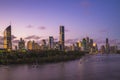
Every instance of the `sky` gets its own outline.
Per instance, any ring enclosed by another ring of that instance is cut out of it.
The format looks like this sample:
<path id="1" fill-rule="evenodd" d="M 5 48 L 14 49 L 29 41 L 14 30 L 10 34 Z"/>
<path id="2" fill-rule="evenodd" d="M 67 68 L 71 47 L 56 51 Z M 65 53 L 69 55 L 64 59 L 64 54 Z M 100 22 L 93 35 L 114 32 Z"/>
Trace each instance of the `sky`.
<path id="1" fill-rule="evenodd" d="M 53 36 L 56 40 L 59 39 L 59 26 L 61 25 L 65 26 L 65 37 L 66 43 L 71 43 L 78 40 L 82 40 L 83 37 L 87 37 L 87 36 L 91 38 L 96 42 L 99 44 L 101 44 L 105 42 L 105 38 L 109 38 L 111 44 L 118 44 L 120 45 L 120 36 L 119 32 L 120 28 L 120 0 L 0 0 L 0 40 L 2 40 L 3 33 L 5 28 L 11 24 L 12 28 L 12 34 L 14 38 L 13 41 L 16 44 L 21 37 L 27 41 L 28 40 L 34 40 L 37 42 L 38 42 L 42 39 L 48 39 L 49 36 Z"/>

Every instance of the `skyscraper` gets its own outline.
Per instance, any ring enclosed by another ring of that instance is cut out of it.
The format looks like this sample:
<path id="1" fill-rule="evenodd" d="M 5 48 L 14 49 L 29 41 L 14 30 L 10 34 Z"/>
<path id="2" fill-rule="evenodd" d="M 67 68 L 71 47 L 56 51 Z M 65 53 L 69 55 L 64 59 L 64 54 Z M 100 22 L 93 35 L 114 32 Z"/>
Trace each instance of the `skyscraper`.
<path id="1" fill-rule="evenodd" d="M 89 37 L 86 37 L 86 48 L 89 53 L 90 50 L 89 48 L 90 44 Z"/>
<path id="2" fill-rule="evenodd" d="M 89 45 L 91 49 L 93 46 L 93 39 L 90 39 L 90 42 Z"/>
<path id="3" fill-rule="evenodd" d="M 34 50 L 40 50 L 40 45 L 38 43 L 34 43 Z"/>
<path id="4" fill-rule="evenodd" d="M 18 44 L 19 50 L 21 50 L 25 49 L 25 42 L 21 37 L 20 40 Z"/>
<path id="5" fill-rule="evenodd" d="M 41 42 L 41 49 L 43 50 L 47 50 L 47 44 L 45 39 L 44 38 Z"/>
<path id="6" fill-rule="evenodd" d="M 93 53 L 98 53 L 98 47 L 96 43 L 93 43 Z"/>
<path id="7" fill-rule="evenodd" d="M 39 50 L 40 48 L 39 44 L 37 43 L 33 40 L 34 41 L 28 41 L 27 44 L 27 50 Z"/>
<path id="8" fill-rule="evenodd" d="M 53 36 L 50 36 L 49 39 L 49 49 L 53 49 L 54 47 L 54 40 Z"/>
<path id="9" fill-rule="evenodd" d="M 81 41 L 77 41 L 76 44 L 76 50 L 80 51 L 82 46 L 82 42 Z"/>
<path id="10" fill-rule="evenodd" d="M 93 53 L 93 39 L 90 39 L 89 48 L 90 51 L 88 52 Z"/>
<path id="11" fill-rule="evenodd" d="M 105 46 L 106 50 L 106 53 L 109 53 L 110 51 L 110 47 L 108 38 L 106 38 L 106 48 Z"/>
<path id="12" fill-rule="evenodd" d="M 32 50 L 33 49 L 32 42 L 33 41 L 28 41 L 27 44 L 27 48 L 28 50 Z"/>
<path id="13" fill-rule="evenodd" d="M 8 50 L 8 51 L 11 50 L 12 50 L 12 44 L 11 31 L 11 25 L 9 25 L 4 31 L 4 48 Z"/>
<path id="14" fill-rule="evenodd" d="M 59 38 L 60 44 L 60 50 L 62 50 L 63 52 L 64 48 L 64 42 L 65 38 L 64 31 L 64 26 L 60 26 L 60 38 L 59 36 L 60 40 Z"/>
<path id="15" fill-rule="evenodd" d="M 101 47 L 101 53 L 105 53 L 105 46 L 103 44 Z"/>
<path id="16" fill-rule="evenodd" d="M 35 50 L 35 41 L 33 39 L 32 44 L 32 50 Z"/>
<path id="17" fill-rule="evenodd" d="M 87 51 L 87 45 L 86 47 L 87 42 L 85 38 L 83 38 L 82 43 L 82 49 L 83 51 Z"/>

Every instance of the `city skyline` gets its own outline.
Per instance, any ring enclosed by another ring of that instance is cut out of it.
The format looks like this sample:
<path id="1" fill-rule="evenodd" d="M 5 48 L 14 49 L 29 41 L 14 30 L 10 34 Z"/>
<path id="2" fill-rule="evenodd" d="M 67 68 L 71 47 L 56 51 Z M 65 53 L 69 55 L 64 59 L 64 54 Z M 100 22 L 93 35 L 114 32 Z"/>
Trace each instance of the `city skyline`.
<path id="1" fill-rule="evenodd" d="M 36 42 L 35 40 L 31 41 L 32 40 L 28 39 L 29 41 L 28 40 L 26 44 L 25 42 L 21 37 L 20 40 L 17 41 L 16 44 L 11 43 L 14 41 L 11 41 L 15 38 L 17 38 L 10 33 L 12 33 L 11 26 L 10 24 L 4 31 L 4 35 L 3 42 L 4 42 L 3 47 L 5 47 L 0 49 L 4 49 L 9 51 L 14 50 L 18 51 L 17 50 L 21 51 L 30 50 L 53 50 L 68 51 L 86 51 L 90 53 L 98 53 L 98 50 L 102 53 L 104 53 L 104 51 L 107 53 L 113 52 L 113 53 L 117 51 L 118 49 L 119 51 L 119 46 L 116 44 L 117 45 L 113 45 L 109 44 L 109 40 L 110 39 L 106 38 L 106 44 L 99 46 L 100 48 L 98 49 L 98 46 L 96 42 L 93 42 L 93 39 L 92 39 L 88 37 L 84 38 L 80 41 L 81 40 L 74 42 L 75 43 L 68 45 L 70 46 L 66 45 L 65 44 L 65 34 L 64 36 L 65 32 L 65 27 L 60 25 L 59 28 L 59 39 L 58 41 L 54 41 L 54 37 L 53 36 L 49 36 L 49 39 L 48 40 L 44 39 L 42 39 L 41 43 Z M 105 46 L 105 50 L 104 48 Z"/>
<path id="2" fill-rule="evenodd" d="M 103 43 L 103 39 L 105 44 L 105 39 L 108 38 L 112 41 L 109 42 L 115 44 L 116 39 L 120 45 L 119 25 L 120 25 L 119 21 L 120 17 L 120 9 L 119 11 L 120 4 L 119 6 L 120 1 L 118 0 L 108 0 L 110 1 L 104 0 L 97 1 L 93 0 L 74 0 L 76 1 L 68 0 L 65 1 L 61 0 L 16 0 L 1 0 L 0 3 L 0 13 L 1 11 L 0 18 L 0 36 L 3 36 L 3 32 L 7 26 L 11 23 L 12 29 L 12 34 L 14 38 L 13 42 L 14 42 L 20 39 L 21 37 L 27 41 L 29 39 L 36 39 L 34 40 L 39 41 L 42 39 L 48 39 L 50 35 L 51 36 L 54 36 L 55 39 L 59 40 L 59 30 L 58 26 L 62 25 L 65 26 L 65 37 L 66 35 L 65 41 L 70 43 L 74 42 L 78 40 L 82 40 L 82 38 L 87 37 L 87 36 L 93 39 L 99 44 Z"/>

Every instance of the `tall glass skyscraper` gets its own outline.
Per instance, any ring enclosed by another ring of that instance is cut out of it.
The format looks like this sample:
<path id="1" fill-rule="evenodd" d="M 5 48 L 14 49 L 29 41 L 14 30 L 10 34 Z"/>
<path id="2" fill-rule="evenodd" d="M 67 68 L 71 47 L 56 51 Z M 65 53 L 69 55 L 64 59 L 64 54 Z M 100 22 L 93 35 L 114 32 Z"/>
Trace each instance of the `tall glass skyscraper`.
<path id="1" fill-rule="evenodd" d="M 54 40 L 53 36 L 49 36 L 49 49 L 53 49 L 54 47 Z"/>
<path id="2" fill-rule="evenodd" d="M 64 43 L 65 37 L 64 30 L 64 26 L 60 26 L 60 40 L 59 38 L 60 42 L 60 50 L 64 50 Z"/>
<path id="3" fill-rule="evenodd" d="M 83 51 L 87 51 L 87 45 L 86 47 L 87 42 L 85 38 L 83 38 L 82 43 Z"/>
<path id="4" fill-rule="evenodd" d="M 11 31 L 11 25 L 9 25 L 4 31 L 4 49 L 11 50 L 12 50 L 12 44 Z"/>
<path id="5" fill-rule="evenodd" d="M 33 48 L 33 46 L 32 41 L 28 41 L 27 44 L 27 48 L 28 50 L 32 50 Z"/>
<path id="6" fill-rule="evenodd" d="M 110 47 L 108 38 L 106 38 L 106 53 L 109 53 L 110 51 Z"/>
<path id="7" fill-rule="evenodd" d="M 25 42 L 21 37 L 20 40 L 18 44 L 19 50 L 21 50 L 25 49 Z"/>

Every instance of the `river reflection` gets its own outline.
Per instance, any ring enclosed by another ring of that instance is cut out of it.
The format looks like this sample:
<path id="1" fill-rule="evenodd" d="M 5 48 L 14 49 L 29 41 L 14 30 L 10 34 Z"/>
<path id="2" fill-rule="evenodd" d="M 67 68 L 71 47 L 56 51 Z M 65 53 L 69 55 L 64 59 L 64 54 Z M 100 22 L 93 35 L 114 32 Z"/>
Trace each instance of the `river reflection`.
<path id="1" fill-rule="evenodd" d="M 66 62 L 52 63 L 37 65 L 10 65 L 4 66 L 6 65 L 0 65 L 0 80 L 120 80 L 120 55 L 118 54 L 108 54 L 110 55 L 104 54 L 99 54 L 95 55 L 87 55 L 79 60 L 71 61 Z"/>

